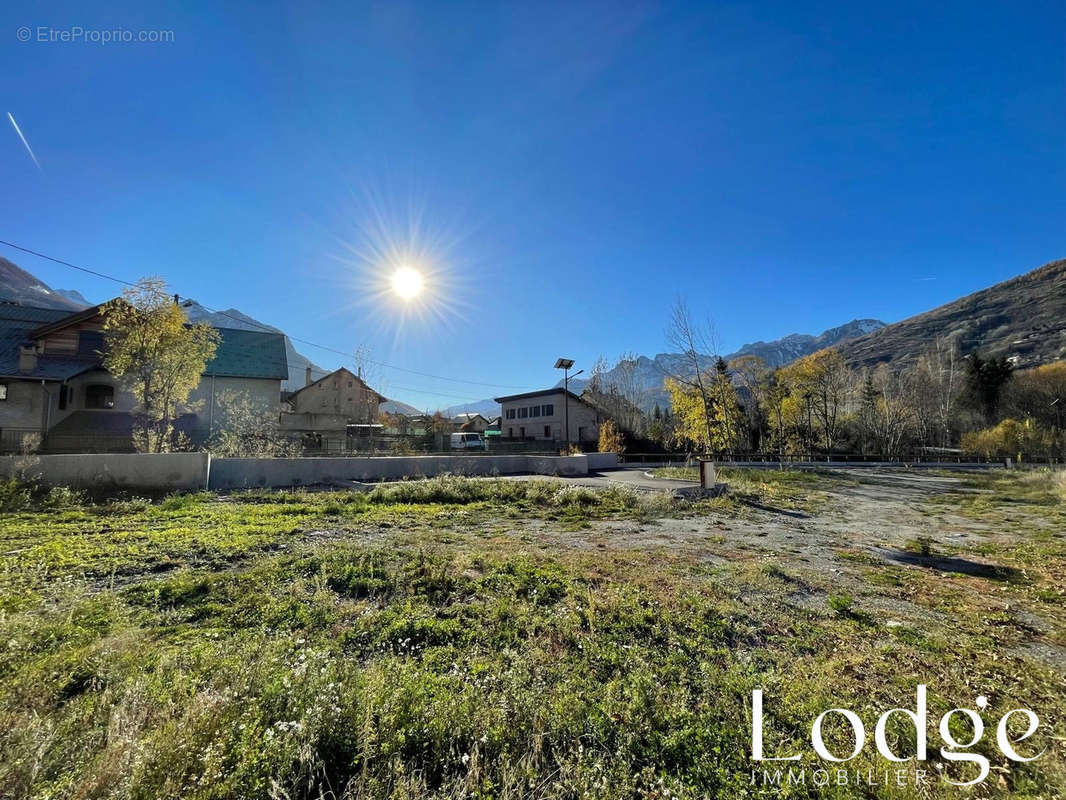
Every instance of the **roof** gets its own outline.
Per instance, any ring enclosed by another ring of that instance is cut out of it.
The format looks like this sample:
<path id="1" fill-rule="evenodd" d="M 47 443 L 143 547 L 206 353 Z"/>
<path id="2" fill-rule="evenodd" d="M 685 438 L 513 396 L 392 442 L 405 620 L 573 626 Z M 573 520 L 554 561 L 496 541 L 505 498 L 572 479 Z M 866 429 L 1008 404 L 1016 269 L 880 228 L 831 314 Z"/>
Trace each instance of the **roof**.
<path id="1" fill-rule="evenodd" d="M 0 301 L 0 325 L 6 321 L 13 322 L 28 323 L 31 329 L 40 325 L 51 323 L 70 315 L 70 310 L 31 307 L 9 302 Z"/>
<path id="2" fill-rule="evenodd" d="M 487 422 L 489 420 L 478 412 L 464 412 L 456 414 L 453 418 L 453 421 L 462 420 L 471 421 L 477 418 L 481 418 Z"/>
<path id="3" fill-rule="evenodd" d="M 63 381 L 92 369 L 100 368 L 99 360 L 76 357 L 40 355 L 36 369 L 28 372 L 19 371 L 19 349 L 22 344 L 96 315 L 99 311 L 99 306 L 72 313 L 68 310 L 38 308 L 0 302 L 0 376 Z M 289 376 L 284 335 L 280 333 L 241 330 L 228 328 L 215 328 L 221 337 L 215 354 L 205 367 L 204 375 L 285 380 Z"/>
<path id="4" fill-rule="evenodd" d="M 19 370 L 19 353 L 21 345 L 32 341 L 31 333 L 44 324 L 49 324 L 69 316 L 70 310 L 39 308 L 0 302 L 0 376 L 45 380 L 66 380 L 94 368 L 94 364 L 84 358 L 72 357 L 42 357 L 38 359 L 38 365 L 33 371 L 23 372 Z"/>
<path id="5" fill-rule="evenodd" d="M 582 402 L 586 402 L 580 397 L 572 392 L 559 387 L 554 388 L 494 398 L 494 402 L 501 403 L 529 399 L 559 394 L 566 393 L 573 399 Z"/>
<path id="6" fill-rule="evenodd" d="M 280 333 L 251 331 L 228 328 L 216 328 L 221 338 L 214 356 L 207 364 L 204 370 L 204 375 L 284 380 L 288 378 L 288 367 L 284 335 Z"/>
<path id="7" fill-rule="evenodd" d="M 100 315 L 102 311 L 102 304 L 89 307 L 80 311 L 72 312 L 68 311 L 63 314 L 62 318 L 51 321 L 34 329 L 30 336 L 35 339 L 42 338 L 49 334 Z"/>
<path id="8" fill-rule="evenodd" d="M 331 372 L 319 379 L 291 393 L 289 399 L 291 400 L 300 393 L 327 380 L 336 375 L 343 373 L 352 378 L 360 381 L 366 389 L 377 396 L 379 402 L 387 402 L 386 398 L 372 389 L 358 376 L 353 373 L 345 367 L 341 367 Z"/>

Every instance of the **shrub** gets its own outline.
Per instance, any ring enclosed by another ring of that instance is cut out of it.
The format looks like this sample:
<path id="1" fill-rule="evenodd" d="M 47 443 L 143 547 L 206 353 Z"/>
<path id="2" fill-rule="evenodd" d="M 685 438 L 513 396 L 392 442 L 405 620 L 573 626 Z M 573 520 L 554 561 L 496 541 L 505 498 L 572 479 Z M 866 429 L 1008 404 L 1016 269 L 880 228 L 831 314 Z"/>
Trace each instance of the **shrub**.
<path id="1" fill-rule="evenodd" d="M 0 511 L 11 512 L 24 510 L 30 507 L 31 501 L 31 490 L 14 478 L 4 480 L 0 480 Z"/>
<path id="2" fill-rule="evenodd" d="M 598 450 L 601 452 L 607 452 L 622 453 L 624 450 L 624 439 L 613 420 L 606 420 L 601 424 L 599 432 Z"/>
<path id="3" fill-rule="evenodd" d="M 905 549 L 911 552 L 927 557 L 931 555 L 933 542 L 932 538 L 926 535 L 922 535 L 908 540 L 905 544 Z"/>
<path id="4" fill-rule="evenodd" d="M 970 433 L 964 434 L 961 442 L 963 450 L 990 458 L 995 457 L 1011 457 L 1020 460 L 1025 455 L 1050 452 L 1054 448 L 1055 440 L 1054 432 L 1029 419 L 1022 421 L 1011 419 L 1005 419 L 994 427 Z"/>
<path id="5" fill-rule="evenodd" d="M 160 505 L 160 509 L 168 511 L 174 511 L 188 509 L 205 501 L 213 498 L 213 494 L 206 492 L 193 492 L 191 493 L 169 495 Z"/>
<path id="6" fill-rule="evenodd" d="M 49 510 L 55 510 L 71 508 L 83 504 L 85 501 L 84 493 L 65 486 L 56 486 L 49 489 L 47 493 L 41 498 L 40 504 L 41 508 Z"/>
<path id="7" fill-rule="evenodd" d="M 148 508 L 151 504 L 151 500 L 147 498 L 135 496 L 125 498 L 117 498 L 109 500 L 106 506 L 107 511 L 113 513 L 138 513 Z"/>

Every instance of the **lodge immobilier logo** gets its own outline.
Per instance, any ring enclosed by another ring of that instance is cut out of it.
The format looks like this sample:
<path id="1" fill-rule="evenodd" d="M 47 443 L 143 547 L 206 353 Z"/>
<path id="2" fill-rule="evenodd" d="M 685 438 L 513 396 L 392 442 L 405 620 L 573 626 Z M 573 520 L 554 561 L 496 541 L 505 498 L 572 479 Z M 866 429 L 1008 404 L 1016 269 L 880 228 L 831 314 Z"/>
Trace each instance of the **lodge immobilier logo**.
<path id="1" fill-rule="evenodd" d="M 889 784 L 902 786 L 912 781 L 916 784 L 924 782 L 929 772 L 923 768 L 928 761 L 928 740 L 927 685 L 918 684 L 914 709 L 894 708 L 884 711 L 875 724 L 873 738 L 878 754 L 893 765 L 914 761 L 913 769 L 857 770 L 843 766 L 862 753 L 867 744 L 866 728 L 861 718 L 849 708 L 830 708 L 818 715 L 810 725 L 810 744 L 818 758 L 830 764 L 808 770 L 792 763 L 804 759 L 804 753 L 768 754 L 764 741 L 764 697 L 761 688 L 752 691 L 752 717 L 751 760 L 755 762 L 791 762 L 786 764 L 752 769 L 750 782 L 768 785 L 812 783 L 817 786 Z M 946 780 L 956 786 L 972 786 L 985 780 L 990 770 L 989 758 L 973 749 L 985 737 L 985 724 L 980 712 L 988 707 L 988 698 L 981 696 L 975 699 L 976 708 L 953 708 L 940 718 L 937 728 L 942 744 L 938 749 L 940 761 L 935 761 L 932 766 Z M 995 741 L 1002 754 L 1014 762 L 1031 762 L 1043 755 L 1044 750 L 1031 755 L 1020 753 L 1016 747 L 1032 736 L 1040 727 L 1039 715 L 1027 708 L 1015 708 L 1005 712 L 995 725 Z M 914 755 L 900 755 L 893 751 L 886 731 L 894 714 L 910 719 L 914 732 L 913 746 L 907 749 Z M 851 747 L 849 752 L 832 752 L 823 735 L 823 724 L 838 717 L 851 732 Z M 943 762 L 968 762 L 974 766 L 965 767 L 965 774 L 977 773 L 967 780 L 957 780 L 945 773 Z M 956 736 L 961 724 L 967 732 L 962 741 Z"/>

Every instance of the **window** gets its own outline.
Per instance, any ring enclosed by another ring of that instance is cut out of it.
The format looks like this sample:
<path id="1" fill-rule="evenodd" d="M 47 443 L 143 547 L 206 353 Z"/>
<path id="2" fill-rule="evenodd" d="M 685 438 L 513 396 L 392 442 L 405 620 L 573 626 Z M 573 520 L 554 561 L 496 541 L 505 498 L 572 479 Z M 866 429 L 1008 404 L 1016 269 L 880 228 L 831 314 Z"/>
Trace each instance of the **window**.
<path id="1" fill-rule="evenodd" d="M 511 409 L 507 409 L 506 414 L 506 419 L 515 419 L 516 415 L 516 409 L 512 408 Z"/>
<path id="2" fill-rule="evenodd" d="M 59 387 L 58 404 L 59 410 L 66 410 L 70 394 L 70 388 L 64 384 Z"/>
<path id="3" fill-rule="evenodd" d="M 8 397 L 8 384 L 0 384 L 0 401 L 6 401 Z"/>
<path id="4" fill-rule="evenodd" d="M 513 428 L 509 427 L 508 430 L 508 438 L 514 438 Z"/>
<path id="5" fill-rule="evenodd" d="M 114 389 L 112 386 L 103 384 L 91 384 L 86 387 L 86 400 L 85 404 L 87 409 L 112 409 L 114 406 Z"/>
<path id="6" fill-rule="evenodd" d="M 520 430 L 520 437 L 524 439 L 526 436 L 525 427 L 521 427 Z"/>
<path id="7" fill-rule="evenodd" d="M 527 407 L 523 407 L 518 410 L 518 418 L 527 418 L 529 414 L 529 410 Z"/>
<path id="8" fill-rule="evenodd" d="M 544 425 L 544 439 L 551 439 L 551 425 Z"/>
<path id="9" fill-rule="evenodd" d="M 529 408 L 529 417 L 538 417 L 540 414 L 540 406 L 533 406 Z"/>
<path id="10" fill-rule="evenodd" d="M 546 404 L 542 406 L 542 412 L 543 416 L 553 416 L 554 412 L 554 404 Z"/>
<path id="11" fill-rule="evenodd" d="M 104 347 L 104 334 L 100 331 L 81 331 L 78 335 L 78 355 L 84 357 L 96 357 L 103 353 Z"/>

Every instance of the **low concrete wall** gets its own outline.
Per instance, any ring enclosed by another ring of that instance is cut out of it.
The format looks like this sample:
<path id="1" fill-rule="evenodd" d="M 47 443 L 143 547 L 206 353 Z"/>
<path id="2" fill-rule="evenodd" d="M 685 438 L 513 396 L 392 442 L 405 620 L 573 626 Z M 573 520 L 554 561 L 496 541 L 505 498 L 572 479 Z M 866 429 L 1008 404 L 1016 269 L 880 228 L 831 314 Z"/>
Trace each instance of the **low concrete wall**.
<path id="1" fill-rule="evenodd" d="M 484 476 L 527 473 L 576 477 L 587 475 L 589 471 L 589 456 L 481 455 L 339 458 L 211 458 L 207 453 L 174 453 L 170 454 L 91 454 L 0 457 L 0 476 L 14 476 L 47 486 L 62 485 L 78 488 L 117 488 L 174 491 L 202 489 L 223 490 L 259 487 L 278 487 L 421 478 L 445 474 Z"/>
<path id="2" fill-rule="evenodd" d="M 167 454 L 76 454 L 0 457 L 0 475 L 34 481 L 46 486 L 67 486 L 79 489 L 109 489 L 192 490 L 205 488 L 209 455 L 205 453 L 171 453 Z"/>
<path id="3" fill-rule="evenodd" d="M 586 454 L 588 461 L 589 470 L 611 469 L 619 466 L 619 458 L 617 453 L 608 452 L 604 453 L 590 453 Z"/>
<path id="4" fill-rule="evenodd" d="M 587 459 L 584 455 L 563 457 L 516 455 L 498 456 L 431 456 L 352 458 L 231 459 L 212 458 L 209 487 L 214 490 L 260 487 L 276 487 L 429 477 L 444 474 L 479 476 L 526 473 L 567 476 L 582 476 L 588 473 Z"/>

